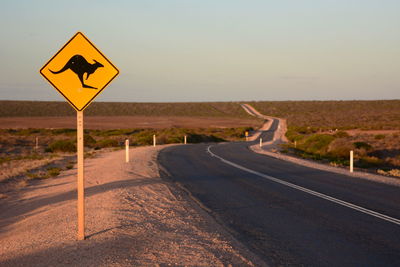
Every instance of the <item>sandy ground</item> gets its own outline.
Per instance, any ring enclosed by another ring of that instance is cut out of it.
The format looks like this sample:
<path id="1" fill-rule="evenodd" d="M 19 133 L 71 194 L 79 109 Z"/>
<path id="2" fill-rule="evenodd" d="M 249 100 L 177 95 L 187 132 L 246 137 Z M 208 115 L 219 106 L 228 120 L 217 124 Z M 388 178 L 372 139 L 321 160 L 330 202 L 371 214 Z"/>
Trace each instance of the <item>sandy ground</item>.
<path id="1" fill-rule="evenodd" d="M 195 127 L 206 128 L 213 127 L 218 128 L 250 126 L 256 127 L 259 125 L 259 121 L 253 119 L 229 118 L 189 117 L 169 116 L 159 117 L 137 116 L 85 116 L 84 119 L 85 129 L 103 129 L 136 128 L 165 128 L 172 127 L 191 128 Z M 6 129 L 9 128 L 76 128 L 76 117 L 0 117 L 0 128 Z"/>
<path id="2" fill-rule="evenodd" d="M 39 181 L 10 195 L 5 199 L 0 199 L 0 266 L 230 266 L 257 266 L 266 265 L 237 241 L 172 183 L 159 178 L 156 156 L 161 147 L 143 147 L 131 149 L 131 163 L 124 163 L 124 151 L 109 152 L 101 154 L 96 158 L 85 160 L 86 198 L 86 230 L 87 240 L 76 242 L 76 168 L 66 171 L 56 178 Z"/>

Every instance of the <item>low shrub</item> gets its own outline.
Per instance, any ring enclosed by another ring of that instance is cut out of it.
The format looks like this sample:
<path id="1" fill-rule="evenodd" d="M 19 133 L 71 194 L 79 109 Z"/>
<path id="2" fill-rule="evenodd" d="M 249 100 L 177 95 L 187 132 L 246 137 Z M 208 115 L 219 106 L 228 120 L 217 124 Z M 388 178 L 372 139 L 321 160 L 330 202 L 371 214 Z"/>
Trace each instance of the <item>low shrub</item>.
<path id="1" fill-rule="evenodd" d="M 141 129 L 112 129 L 108 130 L 93 130 L 90 132 L 97 136 L 110 136 L 127 135 L 133 134 L 140 131 L 141 131 Z"/>
<path id="2" fill-rule="evenodd" d="M 314 127 L 305 126 L 301 126 L 299 127 L 293 127 L 293 131 L 294 130 L 299 133 L 302 134 L 313 134 L 318 132 L 318 128 Z"/>
<path id="3" fill-rule="evenodd" d="M 58 140 L 53 142 L 46 148 L 46 152 L 74 152 L 77 150 L 75 142 L 74 142 L 70 140 Z"/>
<path id="4" fill-rule="evenodd" d="M 47 169 L 47 173 L 50 177 L 54 177 L 59 175 L 61 170 L 60 168 L 52 167 L 53 168 L 49 168 Z"/>
<path id="5" fill-rule="evenodd" d="M 317 154 L 325 154 L 327 153 L 329 144 L 335 139 L 335 137 L 331 135 L 323 134 L 313 134 L 305 139 L 300 145 L 299 148 L 303 150 L 308 153 Z"/>
<path id="6" fill-rule="evenodd" d="M 376 167 L 383 164 L 384 163 L 383 160 L 380 159 L 376 157 L 372 156 L 364 156 L 366 157 L 361 157 L 355 164 L 357 167 L 366 168 Z"/>
<path id="7" fill-rule="evenodd" d="M 120 146 L 119 142 L 117 140 L 113 139 L 101 139 L 103 140 L 99 140 L 96 144 L 98 147 L 103 148 L 112 147 L 116 147 Z"/>
<path id="8" fill-rule="evenodd" d="M 338 158 L 334 159 L 332 159 L 329 164 L 332 166 L 336 166 L 334 167 L 341 166 L 349 166 L 350 163 L 348 159 Z"/>
<path id="9" fill-rule="evenodd" d="M 35 135 L 38 134 L 42 133 L 44 130 L 45 129 L 29 128 L 27 129 L 20 129 L 16 130 L 15 134 L 18 135 L 25 136 L 29 136 L 35 134 Z"/>
<path id="10" fill-rule="evenodd" d="M 94 147 L 96 145 L 96 141 L 92 136 L 88 134 L 84 134 L 84 146 L 89 147 Z"/>
<path id="11" fill-rule="evenodd" d="M 298 133 L 296 130 L 289 128 L 286 133 L 287 134 L 285 134 L 289 141 L 293 142 L 295 141 L 297 142 L 301 140 L 306 136 L 303 135 Z"/>
<path id="12" fill-rule="evenodd" d="M 340 131 L 334 134 L 334 136 L 338 138 L 344 138 L 349 137 L 349 134 L 347 132 L 343 131 Z"/>
<path id="13" fill-rule="evenodd" d="M 372 146 L 369 144 L 365 142 L 354 142 L 353 144 L 355 148 L 359 149 L 363 149 L 367 150 L 367 151 L 372 149 Z"/>
<path id="14" fill-rule="evenodd" d="M 59 129 L 55 129 L 51 130 L 51 133 L 54 135 L 75 135 L 76 133 L 76 129 L 68 128 L 61 128 Z"/>
<path id="15" fill-rule="evenodd" d="M 387 175 L 396 177 L 400 177 L 400 169 L 393 169 L 389 170 L 385 171 L 387 170 L 378 169 L 377 172 L 379 174 L 383 175 Z"/>
<path id="16" fill-rule="evenodd" d="M 67 171 L 68 170 L 73 168 L 74 165 L 70 164 L 69 164 L 67 165 L 66 166 Z"/>
<path id="17" fill-rule="evenodd" d="M 134 138 L 134 142 L 138 145 L 152 145 L 153 143 L 153 135 L 149 134 L 144 135 L 137 136 Z"/>
<path id="18" fill-rule="evenodd" d="M 348 158 L 352 149 L 353 148 L 349 145 L 344 144 L 342 145 L 338 145 L 332 146 L 329 150 L 328 155 L 332 158 Z"/>

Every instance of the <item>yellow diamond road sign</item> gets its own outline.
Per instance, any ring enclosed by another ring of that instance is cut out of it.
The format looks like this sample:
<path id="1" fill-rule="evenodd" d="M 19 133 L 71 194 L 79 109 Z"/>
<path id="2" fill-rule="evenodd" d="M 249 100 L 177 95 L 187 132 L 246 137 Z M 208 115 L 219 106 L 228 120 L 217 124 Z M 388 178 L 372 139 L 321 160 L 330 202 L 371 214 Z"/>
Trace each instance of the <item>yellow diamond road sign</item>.
<path id="1" fill-rule="evenodd" d="M 82 33 L 78 32 L 43 66 L 40 72 L 68 101 L 77 111 L 81 111 L 85 109 L 98 94 L 118 75 L 119 71 Z"/>

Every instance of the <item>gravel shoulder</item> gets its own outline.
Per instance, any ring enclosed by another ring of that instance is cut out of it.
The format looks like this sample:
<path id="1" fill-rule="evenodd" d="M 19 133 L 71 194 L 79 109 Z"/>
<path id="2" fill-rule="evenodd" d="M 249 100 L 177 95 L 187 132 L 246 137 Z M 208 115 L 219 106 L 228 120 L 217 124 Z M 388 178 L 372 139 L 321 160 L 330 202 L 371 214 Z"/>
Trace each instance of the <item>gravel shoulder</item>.
<path id="1" fill-rule="evenodd" d="M 58 177 L 41 181 L 12 193 L 5 199 L 0 199 L 0 266 L 174 266 L 259 266 L 264 264 L 228 233 L 182 191 L 171 182 L 160 178 L 156 160 L 158 151 L 166 146 L 140 147 L 130 149 L 131 163 L 124 163 L 124 151 L 102 153 L 98 157 L 85 160 L 86 198 L 86 230 L 87 240 L 76 242 L 76 168 L 62 172 Z"/>
<path id="2" fill-rule="evenodd" d="M 360 179 L 364 179 L 387 184 L 400 187 L 400 180 L 399 178 L 380 175 L 359 171 L 355 171 L 352 173 L 347 169 L 338 167 L 330 166 L 326 164 L 318 163 L 314 161 L 303 159 L 279 153 L 280 152 L 274 152 L 268 151 L 267 147 L 260 148 L 259 145 L 253 145 L 249 147 L 253 151 L 257 153 L 262 154 L 282 160 L 290 162 L 307 167 L 339 174 L 346 175 L 352 178 Z M 271 148 L 275 151 L 278 150 L 275 148 Z"/>

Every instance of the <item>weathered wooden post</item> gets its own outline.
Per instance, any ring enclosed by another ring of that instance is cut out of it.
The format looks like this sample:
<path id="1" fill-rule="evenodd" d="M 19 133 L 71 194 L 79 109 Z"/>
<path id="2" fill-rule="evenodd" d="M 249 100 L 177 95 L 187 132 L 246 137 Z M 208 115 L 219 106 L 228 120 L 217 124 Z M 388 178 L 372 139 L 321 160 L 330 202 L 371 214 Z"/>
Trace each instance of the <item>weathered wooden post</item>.
<path id="1" fill-rule="evenodd" d="M 84 193 L 84 148 L 83 125 L 83 111 L 77 111 L 77 156 L 78 172 L 77 183 L 78 201 L 77 205 L 78 211 L 78 240 L 85 240 L 85 216 Z"/>
<path id="2" fill-rule="evenodd" d="M 84 141 L 83 118 L 83 111 L 104 89 L 120 72 L 93 44 L 90 40 L 79 31 L 40 69 L 40 74 L 66 99 L 77 112 L 77 161 L 78 165 L 77 182 L 77 196 L 78 240 L 85 240 L 85 216 L 84 193 Z M 88 73 L 89 66 L 92 74 L 95 70 L 101 66 L 102 72 L 91 76 L 87 75 L 84 83 L 81 78 L 84 73 Z M 71 75 L 62 75 L 67 66 Z M 96 62 L 92 64 L 87 63 L 86 59 Z M 76 68 L 67 65 L 76 63 Z M 38 147 L 38 137 L 36 140 L 36 147 Z"/>

